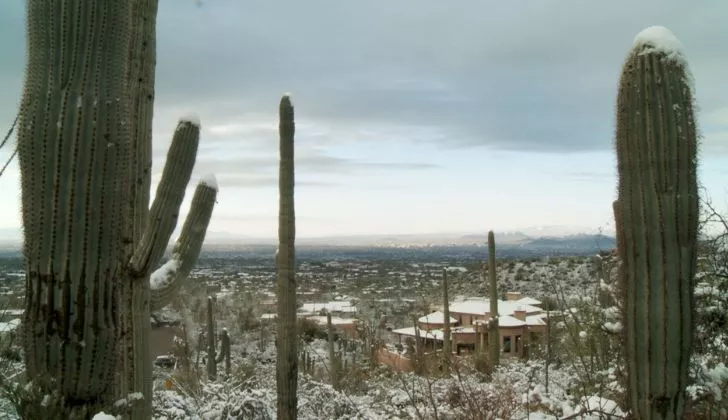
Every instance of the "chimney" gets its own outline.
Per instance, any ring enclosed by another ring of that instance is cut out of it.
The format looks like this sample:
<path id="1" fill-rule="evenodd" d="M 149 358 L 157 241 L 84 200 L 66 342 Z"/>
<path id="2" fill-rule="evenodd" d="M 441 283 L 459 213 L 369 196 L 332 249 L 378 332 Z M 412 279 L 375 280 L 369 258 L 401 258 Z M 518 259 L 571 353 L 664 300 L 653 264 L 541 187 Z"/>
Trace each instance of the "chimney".
<path id="1" fill-rule="evenodd" d="M 506 300 L 509 301 L 516 301 L 522 298 L 522 296 L 520 292 L 506 292 Z"/>
<path id="2" fill-rule="evenodd" d="M 514 317 L 518 319 L 518 320 L 525 321 L 526 319 L 526 310 L 522 306 L 518 306 L 514 311 Z"/>

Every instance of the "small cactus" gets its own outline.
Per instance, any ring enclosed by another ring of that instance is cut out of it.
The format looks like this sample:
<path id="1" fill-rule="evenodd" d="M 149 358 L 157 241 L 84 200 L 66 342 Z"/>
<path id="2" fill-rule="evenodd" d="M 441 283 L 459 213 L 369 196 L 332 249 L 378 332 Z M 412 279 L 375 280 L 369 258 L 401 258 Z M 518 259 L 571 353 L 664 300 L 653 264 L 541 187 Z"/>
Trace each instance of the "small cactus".
<path id="1" fill-rule="evenodd" d="M 450 369 L 452 354 L 451 338 L 450 315 L 449 306 L 448 285 L 447 270 L 445 267 L 442 272 L 443 309 L 444 320 L 443 333 L 443 356 L 444 370 L 446 374 L 450 374 Z"/>
<path id="2" fill-rule="evenodd" d="M 334 332 L 331 313 L 327 312 L 326 316 L 327 320 L 327 327 L 328 349 L 329 360 L 330 366 L 329 365 L 330 381 L 331 384 L 334 389 L 339 389 L 339 368 L 334 348 Z"/>
<path id="3" fill-rule="evenodd" d="M 500 337 L 498 317 L 498 299 L 496 271 L 495 252 L 495 248 L 494 231 L 488 231 L 488 273 L 489 295 L 490 310 L 489 331 L 489 344 L 490 366 L 494 367 L 499 364 L 500 352 Z"/>

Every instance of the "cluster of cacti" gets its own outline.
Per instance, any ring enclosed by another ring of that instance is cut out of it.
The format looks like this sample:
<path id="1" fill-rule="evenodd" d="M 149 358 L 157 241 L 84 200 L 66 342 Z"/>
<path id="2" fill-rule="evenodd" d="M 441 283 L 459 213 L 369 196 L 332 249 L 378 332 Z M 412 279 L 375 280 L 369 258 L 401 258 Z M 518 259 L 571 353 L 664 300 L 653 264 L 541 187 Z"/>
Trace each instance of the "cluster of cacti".
<path id="1" fill-rule="evenodd" d="M 492 230 L 488 232 L 488 282 L 490 311 L 489 328 L 488 336 L 489 338 L 489 358 L 490 366 L 494 367 L 499 364 L 500 350 L 500 339 L 499 324 L 497 279 L 496 275 L 495 246 L 494 233 Z"/>
<path id="2" fill-rule="evenodd" d="M 445 267 L 442 272 L 443 305 L 444 324 L 443 327 L 443 358 L 444 370 L 446 374 L 450 374 L 450 369 L 452 356 L 451 335 L 448 286 L 447 270 Z"/>
<path id="3" fill-rule="evenodd" d="M 212 178 L 198 184 L 191 211 L 169 262 L 152 276 L 152 270 L 159 264 L 177 222 L 178 212 L 195 162 L 200 126 L 195 119 L 179 121 L 153 205 L 149 209 L 151 176 L 151 128 L 154 85 L 157 1 L 97 2 L 66 0 L 59 2 L 27 2 L 27 63 L 18 134 L 18 153 L 21 173 L 26 281 L 24 344 L 28 377 L 55 377 L 69 416 L 134 392 L 142 392 L 144 400 L 132 408 L 131 418 L 151 417 L 151 358 L 149 350 L 150 308 L 164 306 L 186 277 L 197 259 L 214 206 L 217 188 Z"/>
<path id="4" fill-rule="evenodd" d="M 683 415 L 693 332 L 693 289 L 696 261 L 698 222 L 697 139 L 689 72 L 677 40 L 666 28 L 652 27 L 639 34 L 623 66 L 617 101 L 617 117 L 616 142 L 619 182 L 619 198 L 614 207 L 615 211 L 624 303 L 625 348 L 628 376 L 628 395 L 633 417 L 643 419 L 680 419 Z"/>
<path id="5" fill-rule="evenodd" d="M 297 385 L 298 376 L 296 304 L 295 247 L 294 175 L 294 137 L 295 133 L 294 110 L 289 95 L 284 95 L 280 101 L 279 112 L 280 161 L 279 174 L 279 224 L 278 229 L 279 243 L 276 258 L 278 311 L 277 318 L 277 335 L 276 339 L 277 355 L 276 373 L 277 393 L 277 417 L 282 420 L 295 419 L 297 415 Z"/>

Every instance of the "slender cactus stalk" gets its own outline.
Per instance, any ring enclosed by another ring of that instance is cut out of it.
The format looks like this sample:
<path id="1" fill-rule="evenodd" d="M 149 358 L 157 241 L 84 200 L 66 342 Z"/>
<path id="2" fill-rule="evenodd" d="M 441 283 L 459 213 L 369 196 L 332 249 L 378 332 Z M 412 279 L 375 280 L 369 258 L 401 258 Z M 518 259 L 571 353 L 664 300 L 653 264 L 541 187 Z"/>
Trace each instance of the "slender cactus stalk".
<path id="1" fill-rule="evenodd" d="M 206 312 L 207 316 L 207 369 L 208 379 L 212 381 L 217 380 L 216 347 L 216 331 L 214 323 L 214 304 L 212 296 L 207 296 L 207 308 Z"/>
<path id="2" fill-rule="evenodd" d="M 495 243 L 493 231 L 488 231 L 488 269 L 489 291 L 490 314 L 491 316 L 489 323 L 489 346 L 490 364 L 491 368 L 495 367 L 499 364 L 500 352 L 500 341 L 499 322 L 498 301 L 497 284 L 495 254 Z"/>
<path id="3" fill-rule="evenodd" d="M 633 416 L 642 419 L 682 419 L 685 408 L 688 367 L 693 337 L 694 277 L 696 271 L 699 198 L 697 183 L 697 131 L 693 108 L 693 97 L 688 68 L 681 51 L 679 41 L 665 28 L 652 26 L 639 34 L 623 66 L 617 101 L 616 145 L 619 181 L 619 205 L 615 206 L 624 297 L 625 347 L 628 377 L 628 394 Z"/>
<path id="4" fill-rule="evenodd" d="M 327 329 L 328 347 L 329 363 L 330 383 L 334 389 L 339 389 L 339 375 L 336 357 L 334 347 L 334 334 L 332 322 L 332 317 L 330 312 L 327 312 L 326 316 L 327 318 Z"/>
<path id="5" fill-rule="evenodd" d="M 277 328 L 277 416 L 279 420 L 293 420 L 297 418 L 297 380 L 298 376 L 297 353 L 295 250 L 294 171 L 294 137 L 295 133 L 294 110 L 289 95 L 284 95 L 281 100 L 279 109 L 280 117 L 279 127 L 280 143 L 279 203 L 279 245 L 276 259 L 278 308 Z"/>
<path id="6" fill-rule="evenodd" d="M 450 315 L 449 306 L 448 285 L 447 270 L 446 268 L 442 270 L 443 308 L 444 321 L 443 330 L 443 355 L 444 371 L 446 374 L 450 374 L 451 363 L 452 355 L 451 336 Z"/>

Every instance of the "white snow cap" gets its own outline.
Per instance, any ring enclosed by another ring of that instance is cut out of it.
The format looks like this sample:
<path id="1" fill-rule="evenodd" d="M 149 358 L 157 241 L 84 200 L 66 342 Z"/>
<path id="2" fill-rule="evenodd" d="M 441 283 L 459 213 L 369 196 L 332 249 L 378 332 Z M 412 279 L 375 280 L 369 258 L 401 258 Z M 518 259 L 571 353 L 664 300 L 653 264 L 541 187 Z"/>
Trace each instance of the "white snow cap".
<path id="1" fill-rule="evenodd" d="M 106 414 L 106 413 L 102 411 L 94 415 L 95 416 L 91 419 L 94 420 L 116 420 L 116 417 L 112 415 Z"/>
<path id="2" fill-rule="evenodd" d="M 290 92 L 285 92 L 283 95 L 283 97 L 288 97 L 290 100 L 291 94 Z"/>
<path id="3" fill-rule="evenodd" d="M 662 26 L 652 26 L 643 30 L 636 36 L 633 44 L 633 48 L 644 46 L 650 46 L 646 48 L 639 54 L 646 54 L 654 52 L 663 53 L 670 59 L 683 59 L 683 45 L 675 35 L 668 29 Z"/>
<path id="4" fill-rule="evenodd" d="M 207 174 L 202 176 L 199 182 L 199 183 L 207 186 L 217 191 L 219 190 L 218 184 L 216 178 L 214 174 Z"/>
<path id="5" fill-rule="evenodd" d="M 200 117 L 196 114 L 190 114 L 181 118 L 180 119 L 180 123 L 185 122 L 187 122 L 198 127 L 200 127 Z"/>

